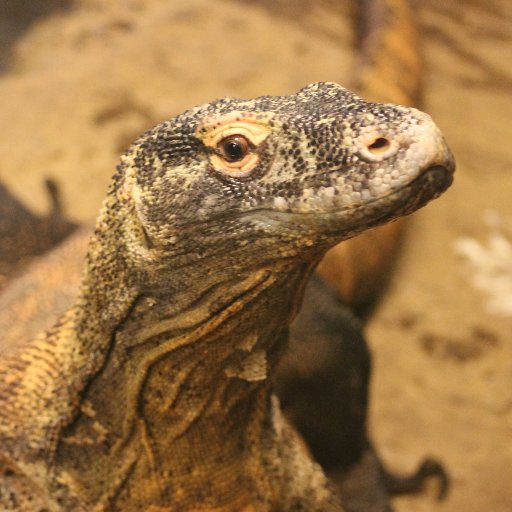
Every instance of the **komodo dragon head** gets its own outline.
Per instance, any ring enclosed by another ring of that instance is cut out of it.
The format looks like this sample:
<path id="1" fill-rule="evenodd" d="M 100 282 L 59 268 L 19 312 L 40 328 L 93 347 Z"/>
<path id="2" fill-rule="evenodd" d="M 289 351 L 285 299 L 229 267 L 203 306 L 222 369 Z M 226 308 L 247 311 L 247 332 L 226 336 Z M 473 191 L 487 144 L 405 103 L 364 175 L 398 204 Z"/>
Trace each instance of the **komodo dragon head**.
<path id="1" fill-rule="evenodd" d="M 232 267 L 258 265 L 267 260 L 291 257 L 324 248 L 365 229 L 417 209 L 446 189 L 451 184 L 454 162 L 439 130 L 427 115 L 411 108 L 368 103 L 335 83 L 315 83 L 290 96 L 262 97 L 252 100 L 224 98 L 193 109 L 145 133 L 122 159 L 121 172 L 126 174 L 124 192 L 131 196 L 144 237 L 138 237 L 136 252 L 146 249 L 187 256 L 192 261 L 221 257 L 223 264 Z"/>

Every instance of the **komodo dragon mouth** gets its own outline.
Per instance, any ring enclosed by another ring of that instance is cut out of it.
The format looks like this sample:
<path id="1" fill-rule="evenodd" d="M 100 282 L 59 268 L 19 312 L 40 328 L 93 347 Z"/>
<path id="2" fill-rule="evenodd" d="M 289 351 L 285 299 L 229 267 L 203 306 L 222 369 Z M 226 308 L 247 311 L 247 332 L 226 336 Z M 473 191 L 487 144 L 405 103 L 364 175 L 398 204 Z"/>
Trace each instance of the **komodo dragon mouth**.
<path id="1" fill-rule="evenodd" d="M 385 222 L 391 219 L 410 214 L 427 204 L 430 201 L 440 196 L 452 184 L 455 167 L 454 158 L 450 155 L 447 160 L 445 165 L 433 165 L 420 172 L 419 176 L 406 185 L 402 188 L 392 192 L 385 196 L 374 200 L 363 206 L 366 207 L 373 205 L 377 208 L 381 206 L 385 207 L 391 204 L 399 205 L 390 213 L 378 219 L 378 223 Z"/>
<path id="2" fill-rule="evenodd" d="M 429 167 L 425 170 L 414 180 L 410 184 L 404 188 L 410 190 L 411 200 L 406 203 L 403 207 L 394 213 L 398 216 L 407 215 L 424 206 L 427 202 L 440 196 L 453 182 L 453 175 L 455 168 L 453 157 L 446 165 L 434 165 Z M 396 194 L 400 195 L 404 191 L 397 191 Z"/>
<path id="3" fill-rule="evenodd" d="M 408 215 L 420 208 L 430 201 L 438 197 L 452 185 L 454 176 L 455 166 L 454 159 L 450 156 L 445 165 L 432 165 L 421 171 L 418 176 L 409 183 L 398 189 L 393 191 L 382 197 L 377 198 L 360 205 L 356 205 L 346 208 L 350 211 L 354 211 L 362 207 L 366 208 L 370 205 L 390 205 L 398 201 L 410 200 L 401 208 L 393 211 L 393 216 L 399 216 Z M 323 213 L 315 212 L 280 212 L 292 215 L 320 215 Z M 345 213 L 344 211 L 334 209 L 323 212 L 326 215 Z M 270 209 L 261 209 L 257 211 L 274 211 Z"/>

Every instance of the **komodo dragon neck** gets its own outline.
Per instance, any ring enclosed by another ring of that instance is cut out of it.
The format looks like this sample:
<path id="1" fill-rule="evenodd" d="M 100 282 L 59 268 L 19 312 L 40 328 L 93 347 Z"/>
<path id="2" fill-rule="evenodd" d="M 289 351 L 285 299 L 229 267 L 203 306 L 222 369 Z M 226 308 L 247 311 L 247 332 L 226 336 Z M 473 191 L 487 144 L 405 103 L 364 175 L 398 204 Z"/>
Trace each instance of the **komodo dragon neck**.
<path id="1" fill-rule="evenodd" d="M 283 263 L 251 271 L 231 270 L 213 272 L 199 281 L 193 268 L 182 268 L 152 292 L 138 290 L 121 325 L 112 336 L 107 358 L 82 397 L 82 406 L 78 417 L 64 432 L 56 454 L 57 463 L 75 480 L 73 484 L 92 491 L 88 501 L 107 503 L 114 497 L 122 504 L 127 487 L 131 503 L 173 503 L 177 510 L 187 510 L 191 496 L 196 496 L 194 510 L 206 509 L 239 510 L 263 496 L 265 501 L 279 493 L 273 481 L 275 472 L 285 475 L 293 469 L 289 465 L 299 459 L 305 477 L 323 480 L 320 472 L 299 453 L 276 454 L 276 441 L 288 427 L 276 419 L 268 377 L 287 338 L 289 322 L 301 299 L 301 289 L 315 261 L 305 261 L 300 264 Z M 113 304 L 119 295 L 134 296 L 127 282 L 106 289 L 105 304 Z M 89 274 L 95 290 L 93 303 L 88 305 L 90 284 L 87 280 L 80 311 L 91 311 L 98 299 L 98 282 Z M 86 315 L 81 320 L 83 333 L 98 330 L 97 316 Z M 116 483 L 102 496 L 94 495 L 104 481 Z M 103 332 L 108 326 L 108 319 L 120 316 L 109 311 L 111 317 L 104 316 Z M 108 269 L 97 269 L 100 275 L 109 275 Z"/>

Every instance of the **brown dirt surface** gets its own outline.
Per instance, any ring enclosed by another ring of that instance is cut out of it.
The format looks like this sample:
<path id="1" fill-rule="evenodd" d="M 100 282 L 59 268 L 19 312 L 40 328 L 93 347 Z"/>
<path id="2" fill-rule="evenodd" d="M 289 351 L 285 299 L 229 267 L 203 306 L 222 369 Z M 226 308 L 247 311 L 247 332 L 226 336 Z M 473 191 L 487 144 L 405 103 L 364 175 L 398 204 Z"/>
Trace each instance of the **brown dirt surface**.
<path id="1" fill-rule="evenodd" d="M 407 472 L 427 452 L 445 461 L 454 481 L 449 499 L 439 505 L 430 496 L 397 498 L 397 511 L 508 512 L 512 509 L 512 127 L 512 17 L 507 0 L 427 0 L 418 4 L 427 70 L 425 108 L 444 130 L 459 162 L 453 189 L 414 217 L 389 290 L 368 328 L 375 359 L 371 419 L 373 440 L 389 466 Z M 121 151 L 143 130 L 193 105 L 224 95 L 290 94 L 311 81 L 328 80 L 347 84 L 354 51 L 349 2 L 322 1 L 207 0 L 55 0 L 43 2 L 5 0 L 0 6 L 0 178 L 33 207 L 42 212 L 47 206 L 42 181 L 47 175 L 57 178 L 62 187 L 67 210 L 78 220 L 93 219 Z"/>

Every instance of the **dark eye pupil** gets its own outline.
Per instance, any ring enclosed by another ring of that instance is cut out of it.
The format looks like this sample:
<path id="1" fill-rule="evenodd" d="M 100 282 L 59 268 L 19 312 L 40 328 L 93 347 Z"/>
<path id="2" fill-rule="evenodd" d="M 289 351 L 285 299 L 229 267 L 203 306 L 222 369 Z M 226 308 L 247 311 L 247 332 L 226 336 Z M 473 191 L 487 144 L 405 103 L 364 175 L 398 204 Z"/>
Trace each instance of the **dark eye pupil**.
<path id="1" fill-rule="evenodd" d="M 230 136 L 221 141 L 219 148 L 222 155 L 226 160 L 230 162 L 234 162 L 241 161 L 246 156 L 249 151 L 249 145 L 248 141 L 244 137 L 237 135 L 233 136 Z"/>
<path id="2" fill-rule="evenodd" d="M 224 148 L 226 156 L 233 160 L 238 160 L 242 159 L 244 155 L 244 151 L 242 145 L 237 141 L 230 141 L 225 144 Z"/>

